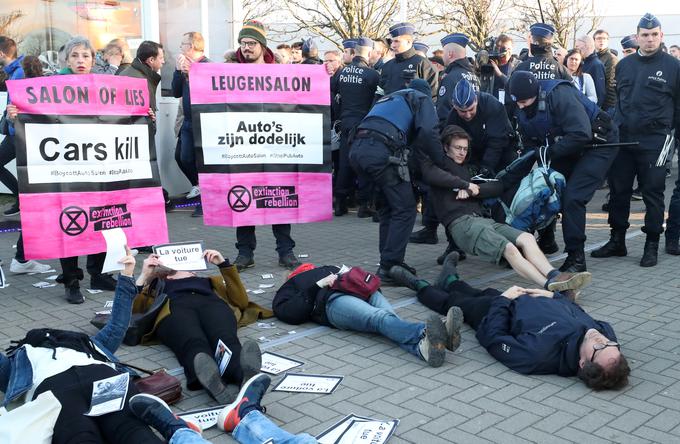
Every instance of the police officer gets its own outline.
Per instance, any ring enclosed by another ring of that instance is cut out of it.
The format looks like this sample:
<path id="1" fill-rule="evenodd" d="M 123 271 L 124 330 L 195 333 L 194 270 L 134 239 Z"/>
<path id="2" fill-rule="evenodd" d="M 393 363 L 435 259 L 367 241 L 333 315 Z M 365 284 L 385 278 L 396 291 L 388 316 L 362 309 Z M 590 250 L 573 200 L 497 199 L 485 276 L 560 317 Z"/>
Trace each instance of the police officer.
<path id="1" fill-rule="evenodd" d="M 639 47 L 637 40 L 637 36 L 634 34 L 623 37 L 620 42 L 622 47 L 623 57 L 625 57 L 636 53 Z"/>
<path id="2" fill-rule="evenodd" d="M 416 53 L 417 54 L 423 57 L 427 58 L 428 56 L 429 46 L 426 44 L 422 42 L 413 42 L 413 47 Z"/>
<path id="3" fill-rule="evenodd" d="M 350 159 L 358 173 L 370 177 L 378 188 L 380 226 L 379 237 L 380 264 L 377 274 L 385 283 L 395 283 L 388 272 L 393 265 L 404 265 L 404 257 L 409 235 L 413 228 L 416 216 L 416 205 L 410 181 L 408 166 L 411 149 L 416 150 L 416 154 L 428 155 L 436 165 L 443 166 L 444 155 L 438 135 L 436 114 L 432 100 L 430 85 L 423 79 L 415 79 L 410 82 L 410 87 L 390 94 L 378 100 L 366 117 L 359 125 L 351 148 Z M 414 272 L 411 267 L 405 267 Z"/>
<path id="4" fill-rule="evenodd" d="M 373 41 L 365 37 L 357 38 L 354 50 L 355 55 L 350 64 L 338 71 L 332 80 L 332 96 L 340 95 L 340 124 L 341 132 L 339 162 L 335 194 L 335 205 L 334 212 L 335 216 L 341 216 L 347 213 L 347 198 L 354 194 L 355 184 L 355 174 L 349 162 L 350 137 L 352 133 L 371 108 L 379 80 L 379 74 L 369 66 L 368 61 L 369 54 L 373 47 Z M 370 183 L 360 177 L 358 188 L 359 217 L 368 217 L 373 214 L 368 207 L 371 196 Z"/>
<path id="5" fill-rule="evenodd" d="M 513 130 L 503 105 L 491 94 L 476 91 L 474 85 L 465 79 L 461 79 L 454 88 L 452 99 L 453 108 L 448 117 L 446 125 L 456 125 L 464 129 L 472 137 L 469 162 L 477 167 L 487 177 L 492 177 L 514 159 L 516 155 L 511 137 Z"/>
<path id="6" fill-rule="evenodd" d="M 355 54 L 354 50 L 356 45 L 356 39 L 346 39 L 342 41 L 343 48 L 342 63 L 345 65 L 350 64 Z"/>
<path id="7" fill-rule="evenodd" d="M 533 72 L 538 80 L 549 80 L 562 79 L 571 81 L 572 79 L 565 66 L 556 61 L 552 53 L 552 48 L 555 30 L 553 26 L 543 23 L 536 23 L 530 26 L 531 41 L 530 46 L 531 57 L 520 63 L 515 69 L 517 71 L 528 71 Z"/>
<path id="8" fill-rule="evenodd" d="M 378 96 L 387 95 L 404 88 L 414 79 L 425 79 L 430 86 L 433 98 L 436 94 L 438 82 L 437 72 L 432 67 L 428 59 L 417 54 L 413 47 L 415 28 L 411 23 L 398 23 L 389 28 L 391 38 L 391 48 L 395 54 L 394 58 L 382 65 Z"/>
<path id="9" fill-rule="evenodd" d="M 680 127 L 680 65 L 676 59 L 661 50 L 663 34 L 659 20 L 651 14 L 646 14 L 640 19 L 637 29 L 638 52 L 627 56 L 620 61 L 616 68 L 617 102 L 614 119 L 619 128 L 622 142 L 639 142 L 639 146 L 622 147 L 613 165 L 610 177 L 610 200 L 608 221 L 612 230 L 610 240 L 601 248 L 592 252 L 593 257 L 625 256 L 627 252 L 625 244 L 625 233 L 629 226 L 630 200 L 636 175 L 646 209 L 643 231 L 647 235 L 640 266 L 649 267 L 657 265 L 658 244 L 663 228 L 665 177 L 665 162 L 670 154 L 673 141 L 671 131 Z M 667 248 L 676 246 L 680 235 L 680 206 L 672 204 L 669 211 L 668 231 L 666 235 Z"/>
<path id="10" fill-rule="evenodd" d="M 569 272 L 586 272 L 586 264 L 584 255 L 586 206 L 604 179 L 618 151 L 617 147 L 588 148 L 592 141 L 618 143 L 618 134 L 609 116 L 575 88 L 571 82 L 559 80 L 538 81 L 533 73 L 525 71 L 514 71 L 509 83 L 511 98 L 517 104 L 516 113 L 525 146 L 535 148 L 538 153 L 542 146 L 547 146 L 547 155 L 552 167 L 566 177 L 566 188 L 562 196 L 562 226 L 565 248 L 568 256 L 559 270 Z"/>
<path id="11" fill-rule="evenodd" d="M 475 90 L 479 90 L 480 83 L 475 71 L 474 67 L 466 57 L 466 47 L 469 42 L 469 38 L 465 34 L 457 33 L 452 33 L 440 40 L 444 51 L 443 58 L 446 66 L 445 73 L 438 92 L 437 105 L 437 114 L 441 125 L 445 122 L 451 110 L 451 99 L 455 86 L 461 79 L 465 79 L 475 86 Z"/>

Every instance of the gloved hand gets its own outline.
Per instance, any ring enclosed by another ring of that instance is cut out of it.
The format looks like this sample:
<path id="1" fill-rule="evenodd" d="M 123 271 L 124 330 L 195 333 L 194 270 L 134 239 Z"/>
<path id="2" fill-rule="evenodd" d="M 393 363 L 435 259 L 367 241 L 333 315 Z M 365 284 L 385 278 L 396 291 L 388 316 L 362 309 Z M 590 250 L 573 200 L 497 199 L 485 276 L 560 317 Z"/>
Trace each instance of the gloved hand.
<path id="1" fill-rule="evenodd" d="M 485 178 L 494 178 L 496 174 L 495 173 L 491 168 L 484 166 L 480 166 L 479 169 L 479 175 Z"/>

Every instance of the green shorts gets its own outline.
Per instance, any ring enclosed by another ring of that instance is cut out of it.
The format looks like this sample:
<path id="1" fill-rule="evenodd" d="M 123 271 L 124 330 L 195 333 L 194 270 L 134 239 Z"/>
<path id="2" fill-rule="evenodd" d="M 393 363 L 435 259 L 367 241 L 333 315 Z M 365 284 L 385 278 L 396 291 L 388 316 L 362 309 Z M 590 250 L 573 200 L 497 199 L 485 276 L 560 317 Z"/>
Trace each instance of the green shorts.
<path id="1" fill-rule="evenodd" d="M 478 256 L 485 260 L 499 264 L 503 256 L 504 250 L 509 242 L 515 244 L 519 235 L 525 233 L 506 224 L 498 223 L 491 219 L 485 218 L 479 216 L 465 215 L 453 221 L 447 228 L 448 231 L 459 248 L 469 254 Z"/>

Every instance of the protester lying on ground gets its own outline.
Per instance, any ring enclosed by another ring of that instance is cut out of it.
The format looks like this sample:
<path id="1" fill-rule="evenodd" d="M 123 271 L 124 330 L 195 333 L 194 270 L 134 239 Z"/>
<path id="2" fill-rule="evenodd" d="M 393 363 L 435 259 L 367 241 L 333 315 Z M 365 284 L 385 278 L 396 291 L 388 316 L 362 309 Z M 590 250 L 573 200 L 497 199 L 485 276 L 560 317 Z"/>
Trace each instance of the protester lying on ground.
<path id="1" fill-rule="evenodd" d="M 295 270 L 277 292 L 273 301 L 273 308 L 275 316 L 284 322 L 295 325 L 310 321 L 340 329 L 381 334 L 395 342 L 403 349 L 423 360 L 433 367 L 440 367 L 444 361 L 446 349 L 453 351 L 458 347 L 460 338 L 459 332 L 463 316 L 454 316 L 458 310 L 454 309 L 450 315 L 451 320 L 460 319 L 460 323 L 449 321 L 445 326 L 437 315 L 430 316 L 426 323 L 405 321 L 399 318 L 388 301 L 378 289 L 361 296 L 337 284 L 339 268 L 334 266 L 320 266 L 315 268 L 312 264 L 304 264 Z M 379 278 L 362 270 L 365 276 L 362 280 L 368 282 Z"/>
<path id="2" fill-rule="evenodd" d="M 433 310 L 443 314 L 455 307 L 461 307 L 465 322 L 475 330 L 478 341 L 492 356 L 511 369 L 523 374 L 556 374 L 560 376 L 577 376 L 589 387 L 595 390 L 619 389 L 627 385 L 630 369 L 611 326 L 606 322 L 594 320 L 576 303 L 577 289 L 571 289 L 560 292 L 514 286 L 504 292 L 491 288 L 482 290 L 473 288 L 459 278 L 456 268 L 457 256 L 455 252 L 447 256 L 442 273 L 434 286 L 402 268 L 393 275 L 405 285 L 416 291 L 419 301 Z"/>
<path id="3" fill-rule="evenodd" d="M 471 175 L 467 168 L 466 163 L 470 155 L 469 148 L 470 136 L 461 128 L 451 124 L 442 131 L 441 140 L 446 154 L 445 169 L 441 169 L 425 156 L 421 158 L 424 180 L 431 185 L 433 196 L 432 202 L 438 218 L 444 225 L 458 247 L 469 254 L 477 255 L 485 259 L 498 264 L 504 259 L 521 276 L 552 291 L 559 291 L 575 285 L 579 287 L 590 282 L 591 276 L 589 272 L 573 273 L 561 272 L 553 267 L 539 248 L 533 235 L 516 229 L 508 225 L 484 218 L 480 199 L 499 196 L 502 192 L 502 185 L 499 181 L 476 184 L 471 181 Z"/>
<path id="4" fill-rule="evenodd" d="M 138 321 L 142 343 L 150 342 L 154 338 L 170 348 L 184 369 L 188 389 L 193 390 L 204 388 L 222 405 L 231 402 L 238 391 L 238 386 L 259 371 L 261 364 L 260 349 L 254 341 L 245 341 L 242 346 L 237 336 L 237 328 L 274 315 L 271 311 L 249 301 L 246 291 L 235 267 L 216 250 L 205 250 L 205 258 L 219 268 L 221 274 L 209 277 L 199 277 L 193 272 L 173 270 L 162 266 L 158 255 L 153 254 L 144 260 L 142 270 L 136 284 L 141 288 L 133 306 L 133 313 L 144 314 Z M 220 340 L 232 354 L 227 366 L 221 371 L 214 357 Z"/>
<path id="5" fill-rule="evenodd" d="M 264 443 L 289 444 L 314 444 L 318 441 L 310 435 L 305 433 L 293 435 L 275 425 L 269 418 L 264 415 L 264 409 L 261 405 L 262 399 L 271 381 L 269 376 L 261 373 L 245 382 L 234 402 L 226 406 L 221 412 L 218 419 L 218 427 L 225 432 L 232 433 L 232 437 L 240 444 L 260 444 Z M 143 421 L 150 425 L 158 431 L 172 444 L 198 444 L 209 443 L 187 423 L 173 414 L 165 402 L 154 396 L 146 394 L 142 394 L 132 397 L 129 402 L 130 409 Z"/>
<path id="6" fill-rule="evenodd" d="M 136 289 L 133 275 L 135 259 L 126 247 L 127 255 L 118 262 L 125 265 L 118 278 L 110 320 L 104 328 L 92 338 L 83 333 L 50 329 L 35 329 L 28 332 L 25 338 L 7 350 L 7 357 L 0 352 L 0 389 L 5 395 L 3 407 L 24 397 L 27 402 L 50 390 L 62 405 L 53 433 L 53 443 L 66 443 L 104 442 L 125 444 L 130 443 L 163 443 L 146 424 L 135 417 L 127 405 L 127 400 L 139 392 L 130 378 L 128 383 L 126 401 L 122 410 L 97 416 L 85 416 L 91 407 L 93 384 L 97 381 L 123 374 L 131 371 L 119 363 L 114 354 L 122 342 L 130 320 L 132 302 L 136 294 Z"/>

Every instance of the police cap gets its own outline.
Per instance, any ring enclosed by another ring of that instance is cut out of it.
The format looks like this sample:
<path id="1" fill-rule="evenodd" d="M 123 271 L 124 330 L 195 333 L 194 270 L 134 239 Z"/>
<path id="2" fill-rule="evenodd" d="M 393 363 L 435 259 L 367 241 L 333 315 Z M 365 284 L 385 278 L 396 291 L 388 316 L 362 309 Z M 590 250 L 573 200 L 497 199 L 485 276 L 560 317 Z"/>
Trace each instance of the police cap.
<path id="1" fill-rule="evenodd" d="M 413 46 L 416 51 L 420 51 L 426 53 L 429 51 L 429 46 L 426 44 L 422 42 L 415 42 L 414 41 Z"/>
<path id="2" fill-rule="evenodd" d="M 625 36 L 625 37 L 621 39 L 620 43 L 624 50 L 625 49 L 635 49 L 639 48 L 639 45 L 638 45 L 636 36 L 633 34 L 634 35 Z"/>
<path id="3" fill-rule="evenodd" d="M 529 29 L 531 34 L 538 37 L 548 38 L 553 37 L 554 33 L 555 33 L 555 29 L 552 25 L 543 23 L 536 23 L 531 25 Z"/>
<path id="4" fill-rule="evenodd" d="M 357 43 L 356 39 L 345 39 L 347 40 L 343 40 L 342 43 L 344 49 L 354 49 Z"/>
<path id="5" fill-rule="evenodd" d="M 357 39 L 356 40 L 356 46 L 366 47 L 371 48 L 373 48 L 374 44 L 373 40 L 367 37 L 361 37 Z"/>
<path id="6" fill-rule="evenodd" d="M 442 38 L 440 42 L 443 47 L 450 43 L 454 43 L 460 45 L 458 46 L 466 47 L 469 42 L 469 38 L 465 34 L 459 33 L 452 33 Z"/>
<path id="7" fill-rule="evenodd" d="M 392 37 L 397 37 L 403 35 L 414 35 L 416 30 L 414 25 L 410 23 L 406 22 L 402 22 L 394 25 L 389 28 L 389 32 Z"/>
<path id="8" fill-rule="evenodd" d="M 466 109 L 471 107 L 475 103 L 477 96 L 476 92 L 473 86 L 467 79 L 462 79 L 456 83 L 452 97 L 452 103 L 455 108 L 462 109 Z"/>
<path id="9" fill-rule="evenodd" d="M 657 27 L 661 27 L 661 24 L 657 17 L 650 13 L 646 13 L 640 20 L 638 24 L 638 29 L 652 29 Z"/>

